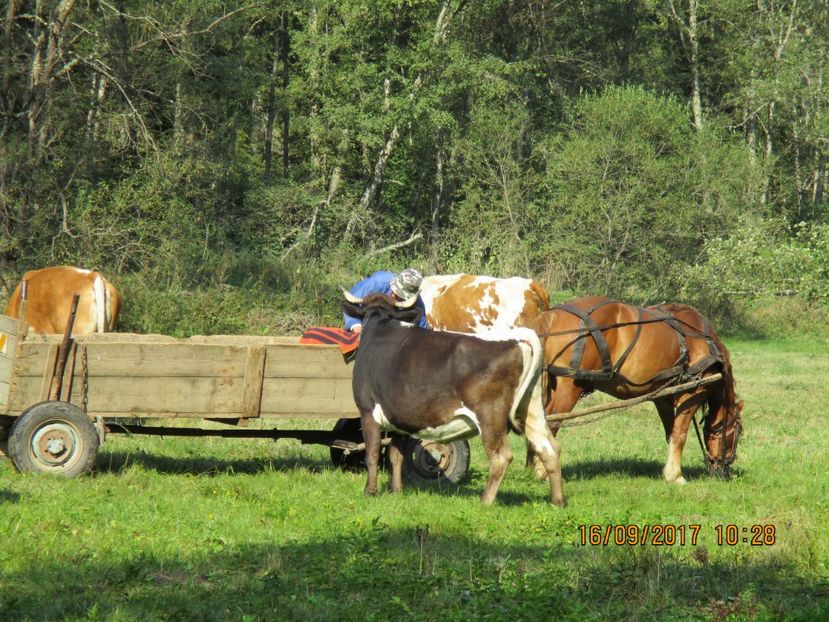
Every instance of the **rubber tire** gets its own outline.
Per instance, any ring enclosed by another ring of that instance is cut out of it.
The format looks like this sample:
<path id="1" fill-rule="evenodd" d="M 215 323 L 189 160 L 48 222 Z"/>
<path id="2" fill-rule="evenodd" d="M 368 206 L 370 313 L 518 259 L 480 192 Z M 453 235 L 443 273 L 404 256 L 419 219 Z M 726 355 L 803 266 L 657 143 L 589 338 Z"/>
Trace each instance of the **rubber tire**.
<path id="1" fill-rule="evenodd" d="M 24 411 L 14 424 L 8 443 L 8 453 L 19 472 L 45 472 L 68 478 L 74 478 L 91 470 L 95 463 L 99 442 L 99 437 L 93 422 L 77 407 L 67 402 L 49 401 L 36 404 Z M 72 442 L 67 454 L 50 461 L 45 454 L 36 452 L 32 447 L 37 436 L 50 433 L 61 436 Z"/>
<path id="2" fill-rule="evenodd" d="M 470 447 L 468 441 L 464 439 L 446 443 L 435 443 L 408 437 L 405 445 L 403 468 L 403 476 L 406 481 L 414 484 L 429 485 L 457 485 L 462 481 L 468 472 L 470 461 Z M 434 449 L 441 455 L 441 460 L 437 462 L 427 449 L 429 445 L 434 445 Z"/>

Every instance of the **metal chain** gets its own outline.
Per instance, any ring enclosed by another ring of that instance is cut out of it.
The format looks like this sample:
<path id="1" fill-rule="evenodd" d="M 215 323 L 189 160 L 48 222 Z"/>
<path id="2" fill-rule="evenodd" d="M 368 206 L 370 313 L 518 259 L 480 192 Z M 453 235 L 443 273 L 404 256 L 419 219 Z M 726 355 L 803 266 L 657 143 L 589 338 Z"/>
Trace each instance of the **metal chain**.
<path id="1" fill-rule="evenodd" d="M 88 352 L 86 344 L 79 344 L 82 350 L 82 354 L 81 358 L 82 364 L 82 391 L 81 389 L 82 401 L 81 408 L 84 413 L 88 413 Z"/>

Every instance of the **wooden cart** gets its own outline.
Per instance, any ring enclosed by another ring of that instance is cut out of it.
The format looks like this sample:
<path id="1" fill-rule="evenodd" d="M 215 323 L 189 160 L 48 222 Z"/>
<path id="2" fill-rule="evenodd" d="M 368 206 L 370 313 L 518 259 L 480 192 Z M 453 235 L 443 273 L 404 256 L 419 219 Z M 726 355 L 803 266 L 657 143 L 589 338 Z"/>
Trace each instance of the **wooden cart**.
<path id="1" fill-rule="evenodd" d="M 274 438 L 296 438 L 302 442 L 329 445 L 334 462 L 353 468 L 362 462 L 364 447 L 351 387 L 351 369 L 336 346 L 300 345 L 297 337 L 206 336 L 178 339 L 169 336 L 114 333 L 78 336 L 27 334 L 25 323 L 0 314 L 0 441 L 19 471 L 48 471 L 72 478 L 93 468 L 98 447 L 110 433 Z M 404 472 L 413 481 L 460 480 L 469 466 L 469 447 L 465 441 L 450 444 L 422 443 L 410 438 Z M 321 419 L 335 420 L 332 430 L 307 430 L 285 429 L 261 423 L 277 424 L 283 419 Z M 213 428 L 158 425 L 177 418 L 208 420 L 228 425 Z"/>

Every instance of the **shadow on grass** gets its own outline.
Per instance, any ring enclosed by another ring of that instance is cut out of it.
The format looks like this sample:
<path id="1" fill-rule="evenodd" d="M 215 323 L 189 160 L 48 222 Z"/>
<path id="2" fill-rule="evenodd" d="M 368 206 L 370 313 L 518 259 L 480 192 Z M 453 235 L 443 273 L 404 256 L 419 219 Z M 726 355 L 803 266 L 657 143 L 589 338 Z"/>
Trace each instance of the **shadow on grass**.
<path id="1" fill-rule="evenodd" d="M 165 474 L 185 474 L 214 476 L 222 474 L 254 474 L 271 471 L 290 471 L 302 469 L 314 472 L 335 468 L 333 464 L 320 461 L 316 459 L 299 455 L 276 458 L 223 460 L 214 458 L 186 457 L 173 457 L 141 452 L 116 452 L 102 453 L 97 456 L 96 472 L 121 473 L 136 465 L 146 469 Z"/>
<path id="2" fill-rule="evenodd" d="M 553 540 L 549 546 L 498 545 L 484 539 L 429 533 L 428 528 L 390 529 L 380 523 L 311 543 L 281 542 L 277 535 L 271 543 L 222 548 L 209 540 L 200 547 L 184 546 L 163 556 L 137 549 L 120 559 L 109 559 L 101 551 L 58 560 L 38 556 L 20 572 L 5 572 L 0 583 L 0 608 L 6 619 L 47 620 L 76 619 L 161 620 L 268 620 L 272 619 L 363 620 L 568 619 L 662 620 L 667 619 L 818 619 L 829 610 L 829 585 L 799 576 L 796 569 L 779 560 L 755 563 L 709 562 L 705 554 L 687 547 L 667 554 L 661 549 L 579 547 Z"/>
<path id="3" fill-rule="evenodd" d="M 628 476 L 661 479 L 664 463 L 653 460 L 632 459 L 622 458 L 623 459 L 585 461 L 562 465 L 562 474 L 565 480 L 572 479 L 586 480 L 608 475 L 619 474 Z M 693 465 L 691 466 L 683 466 L 682 471 L 686 479 L 708 478 L 708 472 L 704 465 Z"/>
<path id="4" fill-rule="evenodd" d="M 120 474 L 135 466 L 163 474 L 186 474 L 212 477 L 220 475 L 235 474 L 255 475 L 260 473 L 276 471 L 286 472 L 302 470 L 314 473 L 340 468 L 327 461 L 300 455 L 292 455 L 276 458 L 226 460 L 217 458 L 185 457 L 173 457 L 141 452 L 116 452 L 98 454 L 95 472 Z M 614 460 L 585 461 L 562 466 L 565 489 L 568 481 L 588 480 L 613 474 L 661 480 L 663 464 L 659 461 L 635 459 L 618 459 Z M 486 481 L 487 467 L 485 463 L 478 469 L 471 467 L 470 472 L 458 485 L 448 484 L 404 482 L 404 490 L 416 490 L 430 494 L 477 498 L 482 494 Z M 548 497 L 548 486 L 546 481 L 538 481 L 540 488 L 537 495 L 504 490 L 503 484 L 499 491 L 497 501 L 500 506 L 521 506 Z M 710 478 L 704 466 L 685 466 L 682 471 L 686 478 L 693 480 Z M 510 467 L 507 474 L 526 467 L 516 459 Z M 381 482 L 381 493 L 385 493 L 388 482 Z M 0 490 L 0 503 L 4 500 Z M 356 471 L 364 476 L 366 471 Z"/>
<path id="5" fill-rule="evenodd" d="M 20 499 L 20 495 L 15 492 L 3 489 L 0 489 L 0 504 L 9 503 L 17 503 Z"/>

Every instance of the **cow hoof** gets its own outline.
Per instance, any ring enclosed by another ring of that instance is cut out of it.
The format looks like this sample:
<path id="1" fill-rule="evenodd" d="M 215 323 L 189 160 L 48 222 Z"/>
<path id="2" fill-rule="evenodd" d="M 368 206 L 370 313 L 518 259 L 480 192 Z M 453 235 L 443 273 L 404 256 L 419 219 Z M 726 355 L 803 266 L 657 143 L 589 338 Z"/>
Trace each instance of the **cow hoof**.
<path id="1" fill-rule="evenodd" d="M 364 491 L 364 496 L 369 497 L 373 497 L 377 495 L 377 490 L 375 489 L 370 489 L 366 488 Z"/>
<path id="2" fill-rule="evenodd" d="M 552 499 L 551 502 L 554 505 L 558 507 L 563 507 L 561 508 L 567 507 L 568 503 L 566 499 L 567 498 L 563 498 L 559 500 Z"/>

